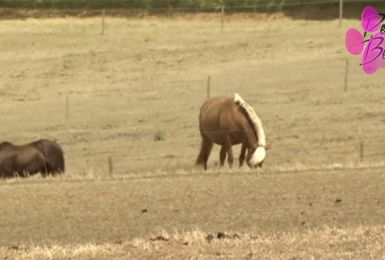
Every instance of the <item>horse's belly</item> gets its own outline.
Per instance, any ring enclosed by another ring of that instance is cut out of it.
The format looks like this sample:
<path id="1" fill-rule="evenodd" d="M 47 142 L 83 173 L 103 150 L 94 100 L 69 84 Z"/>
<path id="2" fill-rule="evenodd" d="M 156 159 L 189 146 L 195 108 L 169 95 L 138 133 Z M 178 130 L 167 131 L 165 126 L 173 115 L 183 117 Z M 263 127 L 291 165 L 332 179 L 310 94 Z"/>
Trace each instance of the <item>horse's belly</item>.
<path id="1" fill-rule="evenodd" d="M 225 139 L 229 139 L 231 144 L 231 145 L 235 145 L 239 144 L 243 142 L 243 139 L 240 133 L 235 133 L 229 134 L 231 133 L 226 134 L 222 133 L 216 133 L 212 132 L 214 133 L 208 133 L 207 135 L 210 140 L 216 144 L 221 145 L 223 145 L 228 141 Z"/>

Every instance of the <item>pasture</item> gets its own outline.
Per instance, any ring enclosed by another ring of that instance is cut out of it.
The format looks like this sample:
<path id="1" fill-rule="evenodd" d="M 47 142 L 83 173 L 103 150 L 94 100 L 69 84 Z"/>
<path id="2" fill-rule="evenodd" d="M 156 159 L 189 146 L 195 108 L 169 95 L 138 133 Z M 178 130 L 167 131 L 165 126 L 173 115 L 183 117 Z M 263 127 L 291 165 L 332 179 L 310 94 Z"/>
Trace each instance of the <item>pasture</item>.
<path id="1" fill-rule="evenodd" d="M 11 258 L 155 258 L 185 258 L 194 255 L 199 259 L 222 257 L 229 258 L 288 257 L 375 258 L 384 257 L 384 167 L 385 145 L 383 71 L 367 76 L 360 70 L 358 57 L 349 57 L 348 91 L 344 91 L 345 59 L 348 55 L 344 48 L 346 27 L 358 27 L 358 20 L 347 20 L 340 29 L 337 20 L 325 21 L 292 20 L 283 16 L 227 16 L 223 34 L 216 15 L 197 15 L 166 18 L 151 17 L 130 19 L 107 17 L 104 35 L 100 35 L 101 18 L 71 18 L 8 20 L 0 20 L 0 112 L 1 116 L 0 139 L 22 144 L 44 137 L 57 140 L 64 149 L 66 161 L 66 176 L 43 179 L 37 176 L 29 179 L 0 180 L 0 256 Z M 218 168 L 219 150 L 216 146 L 209 159 L 209 171 L 194 168 L 200 145 L 198 115 L 200 106 L 207 96 L 207 76 L 211 76 L 211 96 L 239 93 L 253 106 L 264 124 L 267 140 L 272 147 L 261 170 Z M 240 238 L 206 241 L 205 236 L 220 233 L 237 234 Z M 364 161 L 360 161 L 359 143 L 364 143 Z M 159 235 L 167 237 L 168 241 L 149 240 Z"/>

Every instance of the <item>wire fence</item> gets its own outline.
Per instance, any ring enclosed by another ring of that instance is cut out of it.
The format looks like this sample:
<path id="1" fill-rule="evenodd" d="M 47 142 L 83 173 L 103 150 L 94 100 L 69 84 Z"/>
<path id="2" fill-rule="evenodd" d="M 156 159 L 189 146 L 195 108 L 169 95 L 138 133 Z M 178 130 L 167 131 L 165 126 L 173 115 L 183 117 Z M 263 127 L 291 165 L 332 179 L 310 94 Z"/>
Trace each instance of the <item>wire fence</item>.
<path id="1" fill-rule="evenodd" d="M 224 0 L 202 1 L 198 0 L 192 1 L 150 0 L 112 0 L 108 1 L 104 0 L 11 0 L 0 0 L 0 8 L 16 8 L 39 9 L 86 9 L 90 10 L 95 9 L 119 9 L 133 11 L 168 12 L 220 12 L 223 6 L 227 12 L 235 12 L 242 11 L 246 12 L 263 11 L 281 11 L 286 9 L 310 6 L 325 6 L 330 5 L 337 6 L 341 3 L 352 4 L 359 4 L 363 5 L 372 4 L 385 3 L 385 0 L 372 0 L 368 1 L 362 0 L 292 0 L 294 1 L 286 0 Z"/>
<path id="2" fill-rule="evenodd" d="M 71 158 L 72 161 L 79 161 L 81 164 L 85 158 L 92 161 L 91 165 L 97 165 L 101 164 L 102 168 L 114 173 L 136 172 L 142 169 L 149 169 L 161 167 L 163 169 L 177 169 L 193 165 L 194 158 L 190 155 L 196 156 L 199 151 L 200 139 L 199 128 L 197 122 L 193 126 L 195 130 L 192 134 L 185 135 L 180 131 L 173 129 L 165 129 L 165 134 L 177 139 L 172 142 L 167 141 L 164 145 L 172 147 L 189 147 L 189 152 L 181 153 L 170 151 L 159 153 L 160 154 L 135 152 L 128 154 L 120 152 L 126 149 L 133 149 L 127 144 L 136 139 L 135 135 L 128 138 L 126 142 L 111 143 L 106 139 L 100 143 L 99 141 L 93 145 L 84 147 L 84 143 L 80 143 L 75 139 L 70 138 L 61 144 L 67 147 L 68 154 L 76 154 L 76 158 Z M 330 164 L 335 164 L 364 163 L 370 166 L 373 163 L 385 161 L 385 143 L 382 141 L 377 141 L 372 139 L 368 140 L 363 136 L 354 138 L 354 140 L 347 139 L 336 142 L 332 137 L 326 138 L 306 138 L 305 140 L 291 141 L 285 141 L 281 137 L 268 135 L 267 143 L 272 145 L 272 152 L 276 158 L 293 159 L 295 157 L 304 165 L 322 165 L 326 161 Z M 150 142 L 156 129 L 149 129 L 145 131 L 141 130 L 142 138 Z M 222 134 L 227 133 L 238 132 L 241 130 L 235 129 L 231 129 L 224 131 L 214 131 L 210 133 Z M 336 126 L 332 127 L 328 126 L 327 129 L 331 132 L 336 133 L 343 131 L 340 127 Z M 147 166 L 149 162 L 157 162 L 156 165 Z M 296 156 L 292 157 L 286 155 L 288 151 Z M 102 129 L 97 135 L 105 136 Z M 213 153 L 212 158 L 217 159 L 217 154 Z M 191 144 L 196 144 L 192 150 Z M 137 152 L 145 148 L 139 149 L 135 148 Z M 134 167 L 130 162 L 135 162 Z M 91 130 L 83 130 L 86 133 Z M 290 135 L 285 137 L 290 139 Z"/>
<path id="3" fill-rule="evenodd" d="M 274 150 L 289 151 L 296 150 L 300 152 L 301 148 L 303 153 L 312 153 L 315 147 L 321 150 L 317 152 L 319 153 L 326 151 L 341 154 L 341 158 L 350 158 L 351 160 L 364 161 L 372 158 L 381 159 L 385 154 L 385 143 L 374 142 L 370 141 L 353 141 L 339 144 L 323 143 L 322 142 L 314 143 L 314 147 L 308 145 L 305 151 L 301 143 L 296 146 L 282 145 L 273 148 Z M 119 171 L 124 172 L 127 166 L 126 164 L 119 165 L 119 160 L 123 161 L 126 159 L 124 156 L 118 157 L 113 153 L 108 152 L 110 148 L 117 148 L 124 149 L 123 143 L 121 147 L 103 147 L 100 157 L 104 157 L 107 159 L 103 163 L 107 166 L 110 173 Z M 333 4 L 337 4 L 343 2 L 340 0 L 327 0 L 323 1 L 276 1 L 268 7 L 272 10 L 279 7 L 285 8 L 291 6 L 309 6 Z M 267 8 L 266 3 L 258 3 L 255 0 L 256 4 L 240 5 L 227 5 L 225 1 L 226 11 L 231 10 L 243 10 L 258 11 L 258 8 Z M 208 10 L 215 11 L 220 11 L 220 6 L 210 9 L 206 9 L 203 7 L 186 7 L 182 8 L 162 7 L 155 7 L 151 10 L 162 11 L 204 11 Z M 183 84 L 188 85 L 201 86 L 204 90 L 206 79 L 197 79 L 195 80 L 171 80 L 164 83 L 170 85 L 178 85 Z M 63 143 L 63 145 L 70 145 L 68 152 L 90 153 L 90 150 L 83 147 L 73 146 L 73 142 Z M 66 127 L 71 127 L 69 120 L 71 112 L 69 98 L 65 99 L 65 111 Z M 147 161 L 151 158 L 158 160 L 164 157 L 143 155 L 129 158 L 132 160 L 142 160 Z M 354 1 L 343 0 L 344 3 L 368 3 L 360 0 Z M 112 92 L 116 91 L 116 89 L 109 89 L 98 93 Z M 199 131 L 196 127 L 196 135 L 192 139 L 196 140 L 199 136 Z M 136 9 L 128 8 L 132 11 L 143 11 L 143 9 L 137 8 Z M 84 8 L 93 9 L 93 5 L 85 5 Z M 101 33 L 104 34 L 104 18 L 103 19 Z M 187 154 L 182 160 L 192 160 Z M 229 131 L 222 131 L 219 133 L 238 131 L 240 130 L 231 130 Z M 241 3 L 241 0 L 236 0 L 232 3 Z M 345 148 L 349 150 L 349 154 L 344 153 Z M 384 0 L 371 1 L 372 2 L 385 2 Z M 84 161 L 83 156 L 77 160 Z M 152 140 L 152 132 L 148 137 Z M 96 154 L 93 150 L 91 154 Z M 0 8 L 1 6 L 2 1 L 0 0 Z M 125 1 L 129 3 L 134 1 Z M 117 161 L 117 165 L 113 165 Z M 37 4 L 36 8 L 40 7 Z M 104 17 L 105 12 L 102 13 Z"/>

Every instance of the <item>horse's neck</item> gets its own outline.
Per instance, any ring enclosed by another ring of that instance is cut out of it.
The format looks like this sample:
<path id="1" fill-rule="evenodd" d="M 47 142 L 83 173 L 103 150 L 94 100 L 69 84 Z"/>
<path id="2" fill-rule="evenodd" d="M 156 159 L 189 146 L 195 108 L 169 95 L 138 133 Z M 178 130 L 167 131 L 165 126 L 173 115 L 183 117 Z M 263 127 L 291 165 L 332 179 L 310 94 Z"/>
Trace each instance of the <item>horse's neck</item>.
<path id="1" fill-rule="evenodd" d="M 247 122 L 243 127 L 246 137 L 246 142 L 249 149 L 253 151 L 254 150 L 258 147 L 258 140 L 254 130 L 253 129 L 251 125 Z"/>

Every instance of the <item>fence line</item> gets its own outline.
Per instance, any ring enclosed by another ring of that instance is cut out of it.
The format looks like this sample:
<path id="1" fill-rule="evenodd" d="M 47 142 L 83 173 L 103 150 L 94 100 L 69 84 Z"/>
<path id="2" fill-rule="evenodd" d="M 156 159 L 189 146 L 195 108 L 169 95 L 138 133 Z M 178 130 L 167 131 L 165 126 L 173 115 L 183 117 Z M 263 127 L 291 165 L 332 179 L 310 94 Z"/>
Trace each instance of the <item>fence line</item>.
<path id="1" fill-rule="evenodd" d="M 102 2 L 91 0 L 89 1 L 83 1 L 77 6 L 70 3 L 72 1 L 64 1 L 69 3 L 67 8 L 65 4 L 60 5 L 59 9 L 66 10 L 102 10 L 106 9 L 113 10 L 124 10 L 134 12 L 141 12 L 145 11 L 154 12 L 222 12 L 224 8 L 228 11 L 237 11 L 241 10 L 254 12 L 258 9 L 263 9 L 271 11 L 274 10 L 281 10 L 286 8 L 302 6 L 329 5 L 336 5 L 341 7 L 341 0 L 326 0 L 292 1 L 278 1 L 274 2 L 266 1 L 262 2 L 247 3 L 243 0 L 238 0 L 224 1 L 220 3 L 210 3 L 205 6 L 199 4 L 187 6 L 181 6 L 177 4 L 173 6 L 163 7 L 153 7 L 149 6 L 145 3 L 140 3 L 136 0 L 126 0 L 116 1 L 115 4 L 108 3 L 108 1 Z M 23 8 L 38 9 L 46 9 L 46 10 L 58 8 L 54 4 L 62 1 L 51 1 L 50 5 L 44 1 L 40 3 L 31 1 L 31 5 L 29 8 L 28 3 L 22 6 Z M 344 5 L 350 3 L 385 2 L 385 0 L 373 0 L 369 1 L 365 0 L 343 0 Z M 11 2 L 0 2 L 0 8 L 19 8 Z M 129 7 L 130 4 L 137 7 Z"/>
<path id="2" fill-rule="evenodd" d="M 188 159 L 192 162 L 187 164 L 191 166 L 195 158 L 191 159 L 191 155 L 184 155 L 179 154 L 175 156 L 173 154 L 169 158 L 169 154 L 163 155 L 151 155 L 147 154 L 145 155 L 137 156 L 127 155 L 113 156 L 116 160 L 118 167 L 114 168 L 112 165 L 112 159 L 111 155 L 103 158 L 108 158 L 108 163 L 107 167 L 102 168 L 107 171 L 111 177 L 115 173 L 119 174 L 124 172 L 136 170 L 140 171 L 141 167 L 140 165 L 138 168 L 138 164 L 133 165 L 127 164 L 127 158 L 129 157 L 131 161 L 136 161 L 136 163 L 143 161 L 149 162 L 150 161 L 156 162 L 160 159 L 168 158 L 173 160 L 165 160 L 160 169 L 168 171 L 166 170 L 174 169 L 175 166 L 179 166 L 184 167 L 183 165 L 187 166 L 185 161 Z M 303 167 L 307 168 L 308 167 L 312 168 L 325 167 L 349 168 L 353 167 L 352 163 L 359 165 L 365 165 L 369 168 L 383 166 L 385 162 L 381 159 L 371 157 L 371 159 L 365 162 L 354 156 L 354 153 L 350 153 L 348 157 L 346 156 L 337 160 L 328 160 L 326 165 L 323 163 L 311 161 L 311 159 L 299 162 L 292 162 L 288 165 L 292 165 L 295 169 L 298 164 L 300 168 Z M 88 161 L 88 166 L 100 163 L 101 159 L 94 158 L 92 161 Z M 276 167 L 285 167 L 289 164 L 283 164 L 273 165 Z M 74 165 L 80 163 L 76 160 L 71 162 Z M 159 169 L 160 164 L 156 164 L 156 168 Z M 170 166 L 174 167 L 168 169 Z M 149 169 L 147 166 L 146 168 L 148 171 Z"/>
<path id="3" fill-rule="evenodd" d="M 248 4 L 236 5 L 230 4 L 236 2 L 242 2 L 245 0 L 232 0 L 230 3 L 223 0 L 221 4 L 216 4 L 216 6 L 208 7 L 160 7 L 153 8 L 144 6 L 140 8 L 120 7 L 119 10 L 126 10 L 132 12 L 157 12 L 159 13 L 164 12 L 169 13 L 176 12 L 220 12 L 221 18 L 220 25 L 221 23 L 221 32 L 224 32 L 225 13 L 225 9 L 231 12 L 235 11 L 236 12 L 255 12 L 259 9 L 266 9 L 266 11 L 283 11 L 283 9 L 288 8 L 302 6 L 329 5 L 333 5 L 335 4 L 339 6 L 339 28 L 342 24 L 343 16 L 344 3 L 363 3 L 368 1 L 362 0 L 325 0 L 288 2 L 284 1 L 278 2 L 270 2 L 260 3 L 254 2 L 254 4 Z M 111 7 L 103 7 L 102 14 L 101 35 L 104 35 L 105 27 L 105 9 L 116 10 L 116 8 L 109 6 Z M 89 2 L 84 9 L 94 10 Z M 369 2 L 385 2 L 385 0 L 373 0 Z M 135 3 L 132 1 L 123 0 L 119 2 L 131 3 Z"/>
<path id="4" fill-rule="evenodd" d="M 342 148 L 351 147 L 355 147 L 358 152 L 360 158 L 364 158 L 364 154 L 373 155 L 379 154 L 375 151 L 382 150 L 385 154 L 385 142 L 372 142 L 374 141 L 366 142 L 357 140 L 352 142 L 342 143 L 331 143 L 317 142 L 313 142 L 314 146 L 310 147 L 304 150 L 318 150 L 324 148 L 331 148 L 331 150 L 336 150 Z M 297 146 L 293 144 L 279 143 L 281 142 L 267 138 L 268 143 L 272 144 L 275 147 L 280 147 L 281 150 L 285 147 L 292 149 L 296 147 L 302 149 L 304 148 L 303 143 L 299 142 Z M 115 150 L 123 148 L 125 149 L 127 147 L 123 145 L 112 145 L 110 146 L 102 146 L 106 149 L 99 151 L 99 154 L 107 154 L 111 152 L 111 150 Z M 88 149 L 84 150 L 84 147 L 71 147 L 65 151 L 71 151 L 76 152 L 83 151 L 87 153 Z M 228 133 L 239 132 L 242 130 L 229 130 L 227 131 L 207 131 L 203 133 Z M 189 138 L 189 140 L 200 140 L 198 127 L 196 133 L 196 138 Z M 79 143 L 75 143 L 61 142 L 61 145 L 72 146 Z M 114 149 L 108 149 L 112 147 Z M 370 148 L 375 148 L 373 149 L 367 149 Z"/>
<path id="5" fill-rule="evenodd" d="M 228 12 L 237 11 L 255 12 L 259 9 L 265 9 L 271 11 L 275 9 L 278 11 L 281 11 L 285 9 L 285 7 L 311 6 L 322 5 L 330 5 L 332 4 L 339 5 L 339 0 L 335 1 L 325 1 L 309 2 L 287 3 L 284 5 L 277 5 L 279 4 L 273 5 L 260 4 L 252 5 L 242 5 L 238 6 L 232 5 L 223 5 L 223 9 L 227 10 Z M 123 10 L 133 12 L 143 12 L 166 13 L 190 12 L 192 13 L 199 12 L 218 13 L 222 13 L 222 6 L 219 7 L 211 8 L 198 7 L 200 8 L 183 7 L 167 8 L 160 7 L 148 9 L 142 8 L 104 8 L 107 10 Z M 351 1 L 351 3 L 363 2 L 365 1 Z M 344 3 L 348 3 L 350 1 L 344 0 Z M 385 0 L 380 0 L 381 2 L 385 2 Z M 90 10 L 96 10 L 91 8 Z"/>

